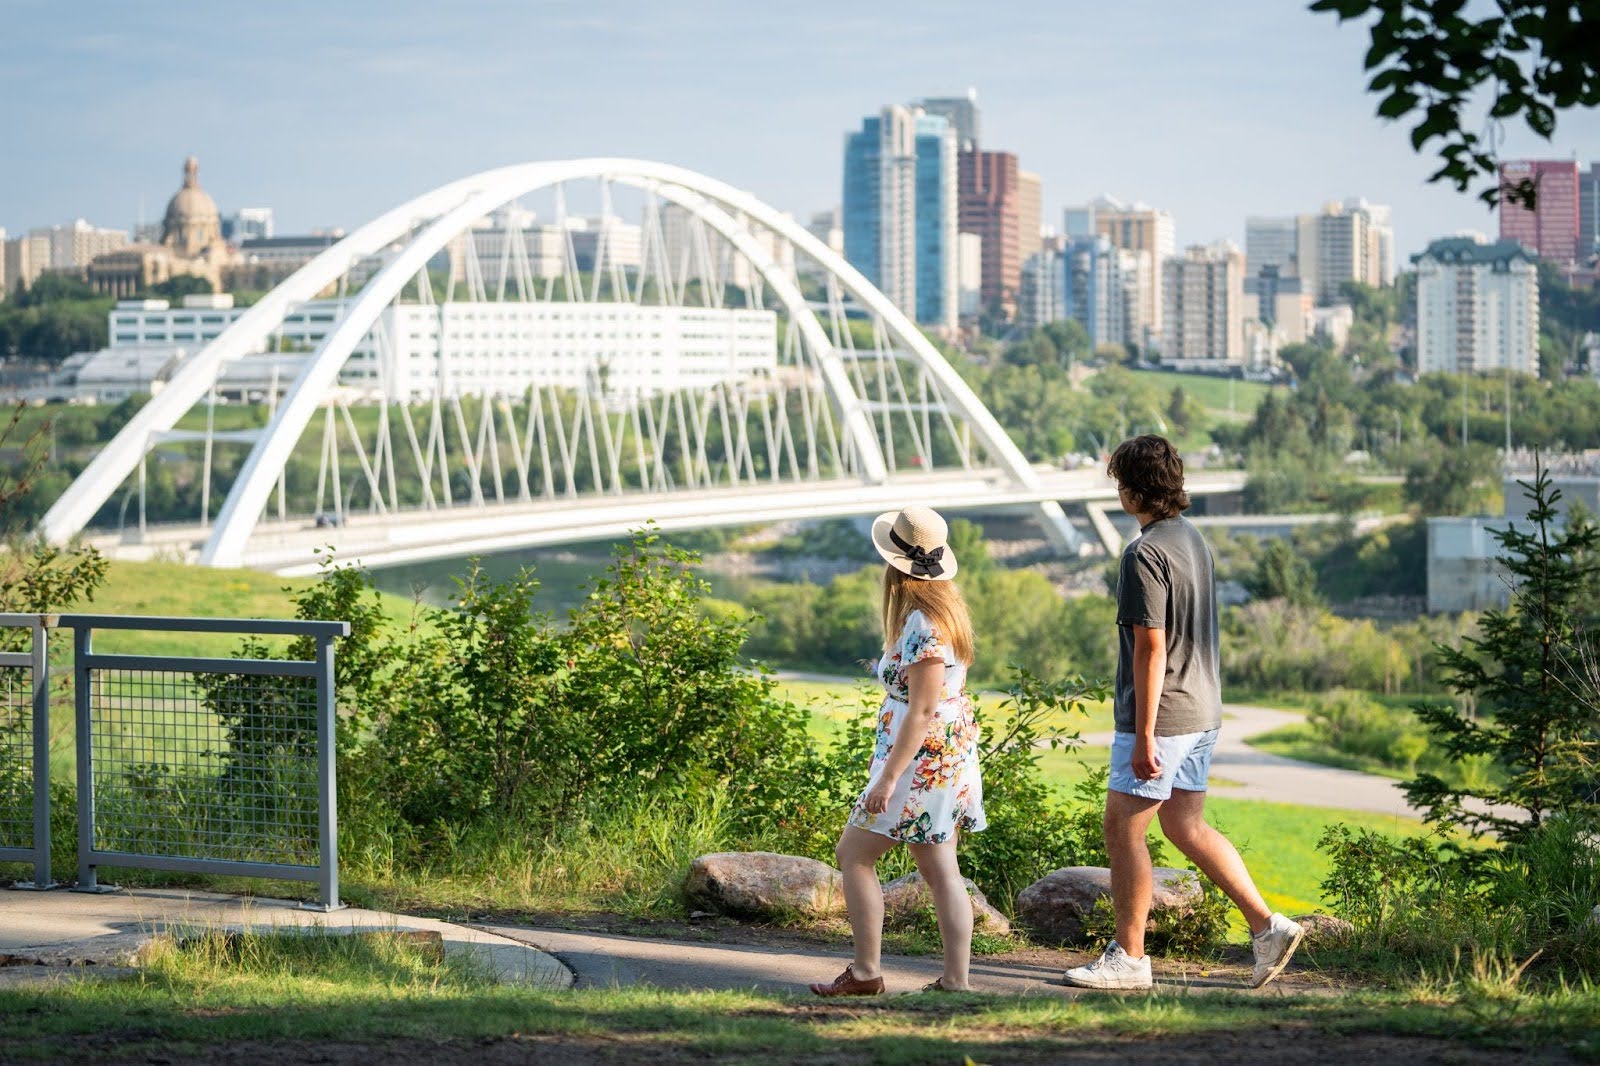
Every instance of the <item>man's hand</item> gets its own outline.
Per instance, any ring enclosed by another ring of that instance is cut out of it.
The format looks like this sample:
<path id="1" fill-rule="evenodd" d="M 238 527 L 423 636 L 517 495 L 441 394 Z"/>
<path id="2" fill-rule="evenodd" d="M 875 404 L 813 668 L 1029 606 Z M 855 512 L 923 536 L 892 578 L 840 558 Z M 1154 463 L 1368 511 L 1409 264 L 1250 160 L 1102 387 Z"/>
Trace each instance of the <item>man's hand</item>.
<path id="1" fill-rule="evenodd" d="M 878 781 L 871 785 L 866 795 L 865 804 L 867 813 L 874 815 L 885 813 L 895 783 L 883 781 Z"/>
<path id="2" fill-rule="evenodd" d="M 1140 734 L 1136 736 L 1131 762 L 1133 772 L 1137 780 L 1145 781 L 1157 779 L 1161 773 L 1161 767 L 1154 738 Z"/>

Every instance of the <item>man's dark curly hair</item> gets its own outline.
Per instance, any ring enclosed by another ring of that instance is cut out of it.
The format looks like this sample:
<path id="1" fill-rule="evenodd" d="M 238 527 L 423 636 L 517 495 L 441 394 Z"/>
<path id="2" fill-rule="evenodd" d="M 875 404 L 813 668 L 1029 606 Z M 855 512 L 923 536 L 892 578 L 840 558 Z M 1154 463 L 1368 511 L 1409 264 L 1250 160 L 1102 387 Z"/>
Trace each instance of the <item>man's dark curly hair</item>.
<path id="1" fill-rule="evenodd" d="M 1110 456 L 1107 473 L 1126 490 L 1137 513 L 1154 515 L 1159 519 L 1170 518 L 1190 508 L 1191 500 L 1184 488 L 1184 467 L 1182 459 L 1170 441 L 1158 435 L 1143 435 L 1121 443 Z"/>

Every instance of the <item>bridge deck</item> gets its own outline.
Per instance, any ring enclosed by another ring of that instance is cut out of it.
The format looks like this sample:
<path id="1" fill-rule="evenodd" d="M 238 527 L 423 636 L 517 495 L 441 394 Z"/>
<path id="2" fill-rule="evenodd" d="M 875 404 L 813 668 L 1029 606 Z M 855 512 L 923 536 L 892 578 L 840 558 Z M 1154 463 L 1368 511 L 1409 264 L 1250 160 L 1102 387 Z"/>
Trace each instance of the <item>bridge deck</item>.
<path id="1" fill-rule="evenodd" d="M 948 511 L 1023 507 L 1053 500 L 1064 504 L 1115 501 L 1116 488 L 1099 469 L 1062 470 L 1040 469 L 1037 488 L 1020 487 L 998 471 L 963 471 L 900 475 L 881 485 L 860 482 L 754 483 L 746 487 L 687 492 L 584 496 L 379 514 L 353 514 L 339 527 L 319 527 L 309 519 L 259 523 L 249 543 L 245 564 L 286 576 L 308 575 L 319 569 L 312 550 L 332 546 L 338 558 L 374 568 L 579 541 L 621 538 L 653 521 L 663 531 L 878 513 L 918 501 Z M 149 528 L 142 542 L 134 545 L 115 535 L 92 536 L 89 541 L 114 558 L 140 558 L 196 554 L 208 531 L 197 525 Z M 1245 475 L 1238 471 L 1197 471 L 1187 479 L 1193 496 L 1242 490 Z"/>

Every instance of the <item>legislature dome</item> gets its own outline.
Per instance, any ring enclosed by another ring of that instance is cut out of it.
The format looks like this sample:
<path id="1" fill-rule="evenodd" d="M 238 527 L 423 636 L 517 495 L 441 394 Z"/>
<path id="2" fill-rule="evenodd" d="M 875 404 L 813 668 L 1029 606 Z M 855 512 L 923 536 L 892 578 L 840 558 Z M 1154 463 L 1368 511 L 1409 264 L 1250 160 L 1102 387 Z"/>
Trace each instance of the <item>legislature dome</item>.
<path id="1" fill-rule="evenodd" d="M 192 257 L 221 241 L 220 215 L 213 199 L 198 185 L 198 158 L 190 156 L 185 160 L 183 185 L 168 203 L 163 223 L 162 242 L 182 255 Z"/>

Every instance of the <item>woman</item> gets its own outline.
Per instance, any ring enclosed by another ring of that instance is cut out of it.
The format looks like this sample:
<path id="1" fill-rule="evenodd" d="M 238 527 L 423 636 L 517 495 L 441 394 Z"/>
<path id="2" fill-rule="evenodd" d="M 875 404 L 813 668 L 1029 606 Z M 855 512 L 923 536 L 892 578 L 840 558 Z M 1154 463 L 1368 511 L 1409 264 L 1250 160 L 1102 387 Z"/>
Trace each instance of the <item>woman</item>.
<path id="1" fill-rule="evenodd" d="M 873 524 L 872 541 L 887 563 L 883 589 L 884 650 L 875 671 L 887 692 L 879 715 L 869 783 L 856 802 L 836 850 L 854 941 L 854 959 L 841 975 L 830 984 L 811 984 L 811 991 L 822 996 L 875 995 L 885 990 L 880 967 L 883 897 L 875 863 L 899 842 L 908 846 L 933 898 L 944 950 L 944 972 L 928 990 L 968 991 L 973 910 L 955 856 L 959 831 L 977 832 L 985 828 L 978 760 L 979 731 L 964 684 L 974 651 L 969 611 L 953 579 L 957 570 L 944 519 L 928 507 L 912 507 L 880 516 Z"/>

